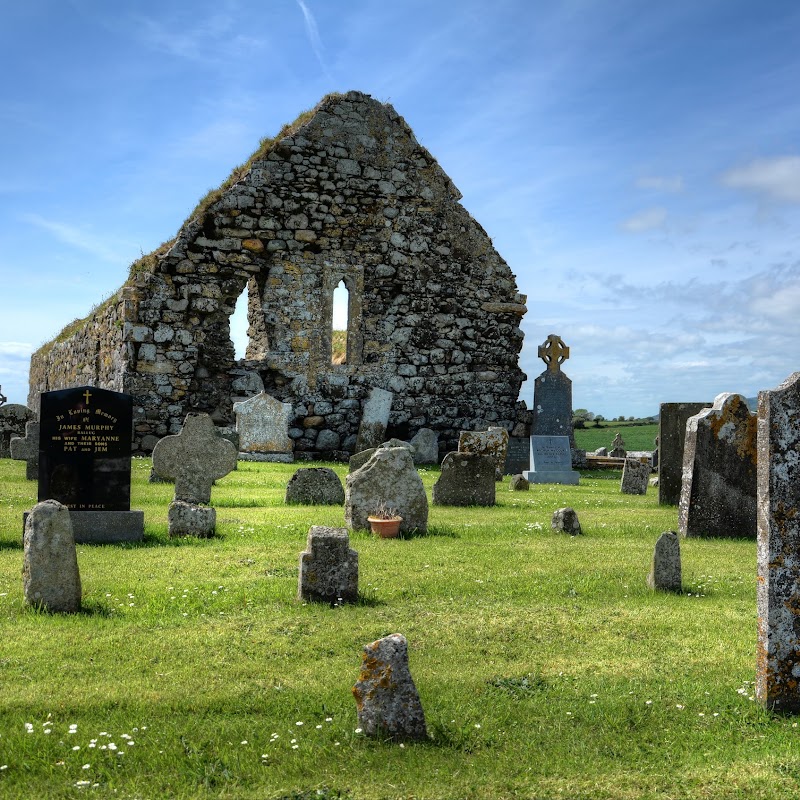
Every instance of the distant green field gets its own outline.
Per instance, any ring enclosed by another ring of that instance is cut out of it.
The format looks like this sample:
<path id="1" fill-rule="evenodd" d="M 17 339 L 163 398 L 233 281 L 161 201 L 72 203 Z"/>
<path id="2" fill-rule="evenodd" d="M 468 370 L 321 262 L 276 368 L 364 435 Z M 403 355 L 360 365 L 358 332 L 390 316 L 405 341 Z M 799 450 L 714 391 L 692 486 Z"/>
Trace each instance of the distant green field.
<path id="1" fill-rule="evenodd" d="M 635 451 L 644 450 L 648 451 L 654 449 L 654 441 L 658 433 L 658 424 L 636 425 L 629 423 L 603 423 L 603 427 L 597 428 L 591 422 L 587 428 L 574 430 L 577 448 L 592 452 L 601 447 L 606 447 L 610 450 L 616 433 L 619 432 L 623 439 L 626 449 Z"/>

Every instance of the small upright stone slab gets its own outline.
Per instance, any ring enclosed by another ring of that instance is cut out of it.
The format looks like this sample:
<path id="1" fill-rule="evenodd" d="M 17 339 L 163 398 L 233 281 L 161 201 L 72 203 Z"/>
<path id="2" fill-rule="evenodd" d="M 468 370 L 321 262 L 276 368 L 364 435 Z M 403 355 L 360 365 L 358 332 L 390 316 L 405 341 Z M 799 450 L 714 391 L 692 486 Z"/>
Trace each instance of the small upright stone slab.
<path id="1" fill-rule="evenodd" d="M 11 456 L 13 459 L 26 461 L 26 480 L 38 480 L 40 435 L 40 426 L 38 422 L 28 422 L 26 425 L 24 438 L 15 438 L 11 439 L 10 448 Z"/>
<path id="2" fill-rule="evenodd" d="M 303 600 L 321 601 L 333 603 L 342 602 L 355 602 L 358 597 L 358 553 L 349 547 L 349 536 L 346 528 L 336 528 L 321 526 L 312 526 L 308 533 L 306 550 L 300 554 L 300 562 L 298 586 L 298 597 Z"/>
<path id="3" fill-rule="evenodd" d="M 682 573 L 679 538 L 677 532 L 667 531 L 660 536 L 655 545 L 651 570 L 647 579 L 647 584 L 650 589 L 673 592 L 682 592 Z"/>
<path id="4" fill-rule="evenodd" d="M 187 536 L 193 536 L 199 538 L 210 538 L 215 534 L 216 510 L 212 507 L 200 505 L 180 500 L 174 500 L 170 505 L 168 511 L 168 533 L 171 538 L 175 538 Z"/>
<path id="5" fill-rule="evenodd" d="M 582 529 L 577 514 L 573 508 L 569 507 L 565 507 L 556 510 L 553 515 L 551 522 L 551 529 L 556 531 L 568 533 L 570 536 L 582 535 Z"/>
<path id="6" fill-rule="evenodd" d="M 0 406 L 0 458 L 11 458 L 10 443 L 13 438 L 24 437 L 27 423 L 35 421 L 36 417 L 33 411 L 24 405 L 12 403 Z"/>
<path id="7" fill-rule="evenodd" d="M 649 481 L 650 471 L 650 465 L 642 462 L 634 458 L 626 458 L 624 463 L 620 492 L 626 494 L 645 495 L 646 493 Z"/>
<path id="8" fill-rule="evenodd" d="M 683 481 L 678 513 L 679 531 L 682 536 L 738 537 L 756 538 L 756 470 L 757 452 L 756 448 L 757 424 L 756 416 L 750 413 L 744 397 L 738 394 L 724 393 L 717 396 L 712 407 L 690 418 L 687 422 L 684 456 Z"/>
<path id="9" fill-rule="evenodd" d="M 530 482 L 521 474 L 516 475 L 512 475 L 509 482 L 510 490 L 515 491 L 530 491 Z"/>
<path id="10" fill-rule="evenodd" d="M 46 500 L 39 503 L 27 514 L 24 537 L 23 588 L 25 604 L 51 612 L 74 613 L 81 609 L 81 584 L 69 510 L 56 500 Z"/>
<path id="11" fill-rule="evenodd" d="M 438 434 L 430 428 L 421 428 L 414 437 L 409 441 L 413 449 L 414 459 L 414 463 L 419 465 L 432 464 L 437 464 L 439 460 Z"/>
<path id="12" fill-rule="evenodd" d="M 345 523 L 352 530 L 369 530 L 370 526 L 367 517 L 382 504 L 395 508 L 403 519 L 400 528 L 401 532 L 417 531 L 424 534 L 427 530 L 428 503 L 424 485 L 414 466 L 411 452 L 405 448 L 378 448 L 366 464 L 346 477 L 345 496 Z"/>
<path id="13" fill-rule="evenodd" d="M 234 403 L 233 408 L 236 418 L 236 430 L 239 436 L 239 458 L 243 460 L 260 461 L 278 461 L 289 462 L 293 461 L 293 445 L 288 433 L 290 420 L 293 412 L 291 403 L 283 403 L 263 391 L 245 401 Z"/>
<path id="14" fill-rule="evenodd" d="M 449 452 L 441 463 L 441 473 L 432 489 L 432 501 L 434 505 L 463 506 L 493 506 L 495 502 L 495 486 L 496 460 L 492 455 L 469 452 Z"/>
<path id="15" fill-rule="evenodd" d="M 502 480 L 505 464 L 509 438 L 508 432 L 504 428 L 493 426 L 484 431 L 461 431 L 459 436 L 458 453 L 472 453 L 491 456 L 495 464 L 496 480 Z"/>
<path id="16" fill-rule="evenodd" d="M 713 404 L 709 402 L 685 402 L 683 403 L 664 403 L 660 404 L 659 423 L 659 456 L 658 469 L 659 505 L 678 505 L 680 498 L 682 482 L 683 457 L 687 420 Z"/>
<path id="17" fill-rule="evenodd" d="M 359 726 L 367 736 L 389 738 L 395 741 L 426 739 L 427 732 L 423 708 L 409 669 L 407 640 L 400 634 L 391 634 L 364 647 L 360 675 L 352 690 L 356 703 Z"/>
<path id="18" fill-rule="evenodd" d="M 790 713 L 800 712 L 800 547 L 800 396 L 800 372 L 796 372 L 773 391 L 759 391 L 757 428 L 758 472 L 757 610 L 758 624 L 756 694 L 758 701 L 767 708 Z"/>
<path id="19" fill-rule="evenodd" d="M 378 447 L 385 438 L 394 395 L 389 391 L 375 387 L 371 391 L 369 397 L 364 406 L 355 449 L 357 453 L 372 448 Z"/>
<path id="20" fill-rule="evenodd" d="M 551 483 L 555 484 L 578 485 L 580 476 L 579 472 L 571 470 L 572 462 L 569 440 L 566 436 L 532 436 L 530 440 L 530 457 L 531 469 L 522 473 L 524 478 L 531 483 L 540 484 Z"/>
<path id="21" fill-rule="evenodd" d="M 285 496 L 285 504 L 326 505 L 343 505 L 345 500 L 344 488 L 340 479 L 334 470 L 330 468 L 302 468 L 297 470 L 288 483 Z"/>
<path id="22" fill-rule="evenodd" d="M 180 433 L 162 438 L 155 447 L 152 454 L 153 466 L 158 474 L 166 479 L 175 481 L 175 499 L 197 504 L 209 504 L 212 482 L 225 476 L 236 467 L 237 455 L 235 445 L 219 436 L 209 414 L 189 413 Z"/>

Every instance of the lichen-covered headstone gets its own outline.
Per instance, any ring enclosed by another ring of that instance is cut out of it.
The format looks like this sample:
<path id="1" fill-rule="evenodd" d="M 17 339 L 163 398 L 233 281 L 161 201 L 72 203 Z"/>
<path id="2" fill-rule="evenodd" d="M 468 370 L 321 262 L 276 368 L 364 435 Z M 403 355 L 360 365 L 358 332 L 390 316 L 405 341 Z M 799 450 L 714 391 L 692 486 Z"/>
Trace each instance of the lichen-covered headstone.
<path id="1" fill-rule="evenodd" d="M 760 703 L 773 710 L 800 713 L 800 372 L 796 372 L 774 390 L 759 392 L 757 432 L 758 464 L 758 494 L 757 593 L 758 628 L 756 695 Z"/>
<path id="2" fill-rule="evenodd" d="M 225 476 L 236 467 L 237 453 L 233 444 L 219 436 L 209 414 L 189 413 L 180 433 L 162 438 L 155 447 L 152 454 L 153 466 L 157 473 L 166 479 L 175 481 L 175 499 L 197 504 L 206 504 L 210 502 L 211 487 L 214 481 Z"/>
<path id="3" fill-rule="evenodd" d="M 285 504 L 328 505 L 343 505 L 345 500 L 344 488 L 340 479 L 334 470 L 330 468 L 302 468 L 297 470 L 287 484 L 285 499 Z"/>
<path id="4" fill-rule="evenodd" d="M 448 453 L 442 461 L 440 475 L 433 487 L 432 494 L 433 505 L 466 506 L 491 506 L 495 504 L 495 486 L 496 460 L 492 455 L 461 451 Z"/>
<path id="5" fill-rule="evenodd" d="M 647 579 L 647 584 L 650 589 L 674 592 L 680 592 L 682 587 L 682 574 L 679 538 L 676 532 L 668 531 L 661 534 L 655 545 L 651 570 Z"/>
<path id="6" fill-rule="evenodd" d="M 515 491 L 530 491 L 530 482 L 521 474 L 511 476 L 510 481 L 510 490 Z"/>
<path id="7" fill-rule="evenodd" d="M 364 405 L 356 443 L 356 452 L 360 452 L 371 448 L 378 447 L 385 438 L 394 395 L 389 391 L 376 387 L 371 390 L 369 397 Z"/>
<path id="8" fill-rule="evenodd" d="M 245 401 L 234 403 L 233 408 L 236 418 L 236 430 L 239 435 L 239 457 L 243 460 L 256 460 L 293 461 L 293 444 L 288 434 L 289 424 L 293 411 L 291 404 L 281 402 L 263 391 Z"/>
<path id="9" fill-rule="evenodd" d="M 396 509 L 402 517 L 401 532 L 418 531 L 422 533 L 427 532 L 428 502 L 423 483 L 415 468 L 411 452 L 405 448 L 378 448 L 366 464 L 346 477 L 345 498 L 345 521 L 348 527 L 354 530 L 370 530 L 367 518 L 382 504 Z"/>
<path id="10" fill-rule="evenodd" d="M 46 500 L 37 504 L 26 517 L 24 537 L 23 590 L 26 604 L 51 612 L 74 613 L 81 609 L 81 583 L 69 510 L 56 500 Z"/>
<path id="11" fill-rule="evenodd" d="M 577 514 L 573 508 L 569 507 L 565 507 L 556 510 L 552 516 L 551 525 L 551 529 L 556 531 L 565 532 L 573 536 L 578 535 L 582 535 L 582 529 Z"/>
<path id="12" fill-rule="evenodd" d="M 716 397 L 712 408 L 702 411 L 687 421 L 684 451 L 683 480 L 678 513 L 679 531 L 682 536 L 737 537 L 756 538 L 756 501 L 757 423 L 756 416 L 751 413 L 742 394 L 723 393 Z"/>
<path id="13" fill-rule="evenodd" d="M 623 470 L 620 489 L 621 493 L 628 494 L 642 495 L 646 494 L 650 473 L 650 465 L 633 458 L 626 458 Z"/>
<path id="14" fill-rule="evenodd" d="M 26 480 L 38 480 L 40 435 L 40 426 L 38 422 L 27 422 L 25 430 L 25 437 L 21 438 L 12 438 L 10 444 L 10 452 L 13 459 L 26 461 Z"/>
<path id="15" fill-rule="evenodd" d="M 438 434 L 430 428 L 421 428 L 410 441 L 410 445 L 413 447 L 414 459 L 415 464 L 437 464 L 439 460 Z"/>
<path id="16" fill-rule="evenodd" d="M 358 596 L 358 553 L 349 547 L 349 536 L 346 528 L 336 528 L 321 526 L 312 526 L 308 533 L 306 550 L 300 554 L 300 561 L 298 585 L 298 597 L 304 600 L 315 600 L 335 603 L 356 601 Z"/>
<path id="17" fill-rule="evenodd" d="M 490 427 L 485 431 L 461 431 L 459 436 L 458 453 L 472 453 L 489 456 L 494 460 L 496 479 L 501 480 L 503 476 L 509 439 L 508 432 L 502 427 Z"/>
<path id="18" fill-rule="evenodd" d="M 199 538 L 208 538 L 214 535 L 216 522 L 216 512 L 215 508 L 175 499 L 170 505 L 168 511 L 168 532 L 170 537 L 193 536 Z"/>
<path id="19" fill-rule="evenodd" d="M 400 634 L 391 634 L 364 647 L 360 675 L 352 691 L 357 705 L 358 725 L 367 736 L 389 738 L 396 741 L 426 739 L 427 732 L 423 708 L 409 669 L 407 640 Z"/>

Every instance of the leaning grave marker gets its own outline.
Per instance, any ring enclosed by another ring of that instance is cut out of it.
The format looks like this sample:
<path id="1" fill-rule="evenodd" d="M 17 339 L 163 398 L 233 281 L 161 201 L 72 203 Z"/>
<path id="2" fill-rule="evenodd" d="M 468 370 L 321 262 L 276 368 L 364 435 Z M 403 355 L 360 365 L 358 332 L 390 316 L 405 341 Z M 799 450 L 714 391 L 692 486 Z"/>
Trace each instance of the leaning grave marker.
<path id="1" fill-rule="evenodd" d="M 143 538 L 144 512 L 130 509 L 132 421 L 133 396 L 93 387 L 84 386 L 41 394 L 40 411 L 39 474 L 38 501 L 55 499 L 69 509 L 75 541 L 79 543 L 104 543 L 139 541 Z"/>

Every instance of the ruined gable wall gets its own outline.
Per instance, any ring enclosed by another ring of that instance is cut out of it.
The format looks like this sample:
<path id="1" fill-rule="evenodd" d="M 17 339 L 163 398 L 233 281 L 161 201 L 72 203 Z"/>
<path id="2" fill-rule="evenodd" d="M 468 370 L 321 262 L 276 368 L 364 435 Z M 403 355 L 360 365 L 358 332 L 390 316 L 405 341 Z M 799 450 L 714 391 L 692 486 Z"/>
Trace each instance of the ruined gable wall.
<path id="1" fill-rule="evenodd" d="M 246 174 L 183 228 L 171 248 L 156 260 L 155 268 L 135 276 L 129 289 L 135 297 L 135 319 L 124 327 L 129 359 L 123 372 L 123 389 L 135 395 L 137 441 L 148 451 L 159 437 L 177 430 L 189 410 L 209 411 L 220 424 L 231 419 L 233 349 L 227 323 L 242 290 L 248 290 L 252 340 L 244 367 L 260 375 L 268 392 L 295 407 L 291 433 L 297 452 L 330 454 L 353 448 L 362 402 L 374 385 L 396 392 L 390 422 L 400 434 L 412 434 L 421 427 L 435 427 L 452 445 L 461 429 L 497 424 L 512 427 L 522 373 L 516 364 L 523 337 L 518 323 L 525 309 L 512 274 L 483 231 L 458 202 L 459 192 L 393 109 L 355 92 L 323 100 L 306 124 L 257 155 Z M 351 314 L 347 365 L 330 364 L 331 293 L 341 278 L 350 288 Z"/>

